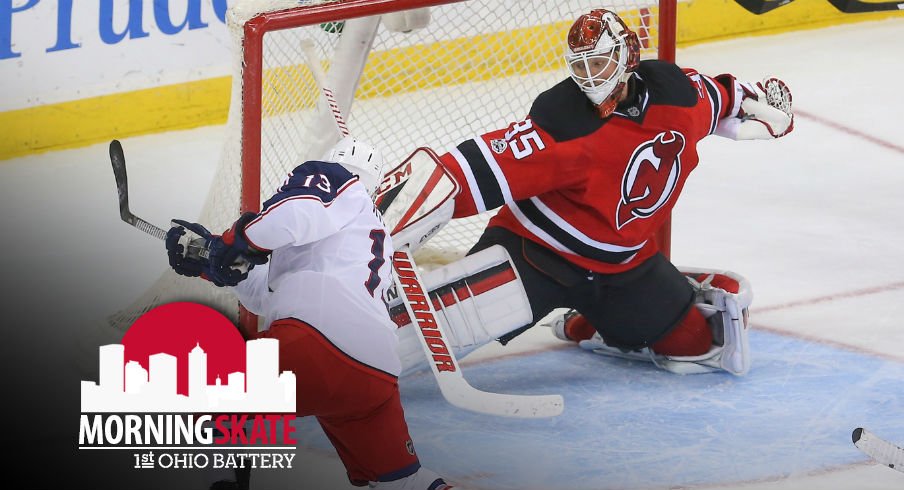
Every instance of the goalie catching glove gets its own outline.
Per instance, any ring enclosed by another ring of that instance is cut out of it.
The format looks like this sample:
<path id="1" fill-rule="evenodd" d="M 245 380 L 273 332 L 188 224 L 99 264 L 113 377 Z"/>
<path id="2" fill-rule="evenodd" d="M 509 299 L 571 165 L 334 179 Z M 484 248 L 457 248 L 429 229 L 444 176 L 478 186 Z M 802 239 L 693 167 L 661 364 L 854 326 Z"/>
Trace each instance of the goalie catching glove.
<path id="1" fill-rule="evenodd" d="M 202 225 L 181 220 L 173 220 L 171 229 L 167 233 L 165 241 L 170 265 L 177 274 L 190 277 L 201 277 L 210 281 L 217 286 L 234 286 L 246 278 L 253 267 L 268 262 L 269 251 L 259 250 L 251 245 L 244 234 L 244 227 L 258 215 L 249 212 L 243 214 L 230 228 L 220 236 L 212 234 Z"/>
<path id="2" fill-rule="evenodd" d="M 735 140 L 766 139 L 779 138 L 793 131 L 792 95 L 786 83 L 774 77 L 767 78 L 755 85 L 734 80 L 726 80 L 727 76 L 717 77 L 717 80 L 731 87 L 735 100 L 731 114 L 719 121 L 715 134 Z"/>

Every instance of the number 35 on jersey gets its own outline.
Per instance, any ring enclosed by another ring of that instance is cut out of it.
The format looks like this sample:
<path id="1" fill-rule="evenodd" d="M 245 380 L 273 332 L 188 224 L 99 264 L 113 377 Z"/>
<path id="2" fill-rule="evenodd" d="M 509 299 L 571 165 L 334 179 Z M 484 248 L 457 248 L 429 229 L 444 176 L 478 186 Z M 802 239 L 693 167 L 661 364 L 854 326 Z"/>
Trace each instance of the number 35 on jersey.
<path id="1" fill-rule="evenodd" d="M 529 156 L 536 151 L 541 151 L 545 149 L 545 145 L 534 127 L 531 119 L 526 119 L 519 122 L 512 124 L 502 139 L 496 139 L 491 141 L 491 146 L 494 152 L 501 154 L 507 147 L 511 147 L 514 158 L 519 160 Z"/>

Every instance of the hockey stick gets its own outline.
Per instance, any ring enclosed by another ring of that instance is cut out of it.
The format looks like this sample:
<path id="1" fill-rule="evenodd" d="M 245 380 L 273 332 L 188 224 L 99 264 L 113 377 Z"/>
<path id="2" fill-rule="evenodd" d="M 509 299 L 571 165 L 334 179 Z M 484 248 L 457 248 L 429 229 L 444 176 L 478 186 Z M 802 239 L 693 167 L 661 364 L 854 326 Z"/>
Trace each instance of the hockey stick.
<path id="1" fill-rule="evenodd" d="M 117 188 L 119 204 L 119 210 L 121 219 L 132 226 L 161 240 L 165 240 L 166 235 L 166 231 L 136 216 L 130 211 L 129 206 L 128 185 L 124 154 L 121 143 L 116 139 L 110 142 L 109 153 Z"/>
<path id="2" fill-rule="evenodd" d="M 899 1 L 883 2 L 867 2 L 859 0 L 827 0 L 831 5 L 843 13 L 863 13 L 885 11 L 904 10 L 904 2 Z M 750 12 L 758 15 L 763 14 L 779 7 L 785 6 L 795 0 L 735 0 L 735 2 Z"/>
<path id="3" fill-rule="evenodd" d="M 735 0 L 736 3 L 752 13 L 758 15 L 768 12 L 776 8 L 786 5 L 795 0 Z"/>
<path id="4" fill-rule="evenodd" d="M 899 1 L 885 2 L 867 2 L 859 0 L 828 0 L 830 4 L 843 13 L 861 13 L 885 11 L 904 10 L 904 2 Z"/>
<path id="5" fill-rule="evenodd" d="M 856 428 L 852 434 L 852 440 L 855 446 L 875 461 L 898 471 L 904 472 L 904 448 L 899 447 L 875 435 L 866 429 L 860 428 Z"/>
<path id="6" fill-rule="evenodd" d="M 396 286 L 408 314 L 414 323 L 423 348 L 442 394 L 449 403 L 460 408 L 486 414 L 528 418 L 557 416 L 563 412 L 564 404 L 561 395 L 516 395 L 487 392 L 476 389 L 464 379 L 456 357 L 449 347 L 448 337 L 437 316 L 409 248 L 405 246 L 393 253 L 392 262 Z M 316 60 L 313 44 L 309 41 L 302 41 L 302 49 L 305 55 L 305 61 L 329 106 L 341 135 L 346 137 L 349 133 L 333 93 L 325 85 L 325 76 Z"/>
<path id="7" fill-rule="evenodd" d="M 464 378 L 457 360 L 449 345 L 447 336 L 434 310 L 432 301 L 427 294 L 416 265 L 407 246 L 394 252 L 392 259 L 397 287 L 409 316 L 414 322 L 437 383 L 445 399 L 451 404 L 463 409 L 486 414 L 527 418 L 552 417 L 562 413 L 564 405 L 561 395 L 516 395 L 487 392 L 479 390 L 470 385 Z"/>
<path id="8" fill-rule="evenodd" d="M 305 59 L 305 63 L 311 72 L 315 82 L 320 89 L 323 96 L 332 114 L 335 123 L 339 132 L 342 137 L 348 136 L 350 133 L 337 101 L 331 89 L 326 86 L 326 76 L 318 62 L 314 42 L 308 39 L 303 39 L 300 44 Z"/>
<path id="9" fill-rule="evenodd" d="M 117 140 L 112 140 L 109 147 L 109 153 L 117 189 L 120 215 L 122 221 L 160 240 L 165 240 L 167 231 L 142 219 L 131 212 L 129 208 L 128 181 L 124 154 L 121 143 Z M 204 245 L 205 240 L 201 238 L 187 242 L 188 257 L 208 257 L 209 252 Z"/>

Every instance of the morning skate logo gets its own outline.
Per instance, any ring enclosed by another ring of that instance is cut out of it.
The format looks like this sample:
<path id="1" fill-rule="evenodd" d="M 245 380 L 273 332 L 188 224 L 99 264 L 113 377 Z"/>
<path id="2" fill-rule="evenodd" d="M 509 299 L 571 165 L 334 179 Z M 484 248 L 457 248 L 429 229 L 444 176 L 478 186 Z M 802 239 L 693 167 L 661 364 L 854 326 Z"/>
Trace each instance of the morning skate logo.
<path id="1" fill-rule="evenodd" d="M 652 215 L 667 202 L 677 185 L 681 170 L 681 161 L 680 156 L 685 146 L 685 138 L 681 133 L 674 131 L 659 133 L 653 140 L 645 142 L 635 149 L 625 171 L 622 182 L 622 194 L 616 213 L 618 230 L 637 218 L 646 218 Z"/>
<path id="2" fill-rule="evenodd" d="M 99 381 L 82 381 L 79 432 L 79 449 L 131 450 L 135 468 L 233 468 L 238 467 L 291 468 L 296 444 L 294 431 L 296 376 L 290 371 L 279 372 L 279 345 L 277 339 L 259 339 L 246 342 L 230 321 L 212 309 L 192 303 L 173 303 L 155 308 L 141 317 L 129 328 L 121 343 L 99 346 Z"/>

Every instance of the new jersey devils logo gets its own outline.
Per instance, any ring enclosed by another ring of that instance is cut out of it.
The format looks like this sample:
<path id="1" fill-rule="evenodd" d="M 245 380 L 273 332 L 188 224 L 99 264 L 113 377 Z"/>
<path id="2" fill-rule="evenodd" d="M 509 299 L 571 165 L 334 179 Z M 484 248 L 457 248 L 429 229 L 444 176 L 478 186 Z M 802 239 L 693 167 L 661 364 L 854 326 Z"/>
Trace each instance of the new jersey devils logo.
<path id="1" fill-rule="evenodd" d="M 636 218 L 648 218 L 666 203 L 677 185 L 681 169 L 680 155 L 685 146 L 685 138 L 681 133 L 674 131 L 659 133 L 653 140 L 645 142 L 635 149 L 626 169 L 622 182 L 621 196 L 616 213 L 618 230 Z"/>

